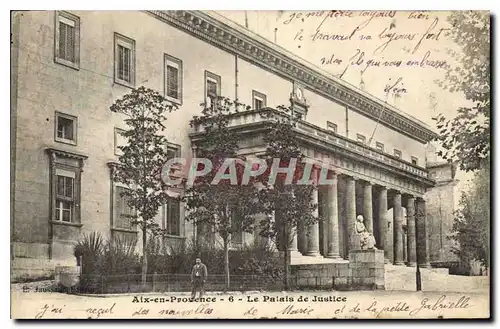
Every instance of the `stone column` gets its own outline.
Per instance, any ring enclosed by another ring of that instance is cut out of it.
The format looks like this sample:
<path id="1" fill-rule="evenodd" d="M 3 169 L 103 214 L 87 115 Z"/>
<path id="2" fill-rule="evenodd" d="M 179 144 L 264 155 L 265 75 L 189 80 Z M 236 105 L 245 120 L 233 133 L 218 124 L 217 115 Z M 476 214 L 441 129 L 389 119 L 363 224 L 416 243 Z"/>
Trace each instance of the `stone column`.
<path id="1" fill-rule="evenodd" d="M 407 199 L 406 209 L 407 215 L 407 265 L 415 268 L 417 259 L 416 252 L 416 237 L 415 214 L 415 201 L 414 197 L 410 195 Z"/>
<path id="2" fill-rule="evenodd" d="M 377 241 L 379 249 L 384 250 L 384 256 L 387 261 L 389 258 L 388 250 L 393 243 L 386 245 L 387 239 L 388 222 L 387 219 L 387 187 L 380 187 L 378 195 L 378 216 L 379 224 L 378 222 L 379 236 L 379 241 Z"/>
<path id="3" fill-rule="evenodd" d="M 320 256 L 319 249 L 319 226 L 318 221 L 308 227 L 307 246 L 307 251 L 306 256 Z M 312 192 L 312 203 L 317 205 L 318 201 L 318 190 L 316 187 Z M 318 206 L 313 213 L 313 217 L 318 217 Z"/>
<path id="4" fill-rule="evenodd" d="M 363 192 L 363 212 L 364 222 L 365 226 L 368 231 L 369 232 L 373 234 L 373 220 L 372 197 L 372 186 L 371 182 L 366 181 L 365 183 L 364 181 Z"/>
<path id="5" fill-rule="evenodd" d="M 394 220 L 393 218 L 394 228 L 393 238 L 394 248 L 394 265 L 404 265 L 403 244 L 403 231 L 402 227 L 403 219 L 403 213 L 401 203 L 401 193 L 398 191 L 396 191 L 393 200 L 393 204 L 394 204 L 393 208 Z"/>
<path id="6" fill-rule="evenodd" d="M 339 246 L 339 231 L 338 208 L 338 182 L 337 175 L 334 171 L 332 174 L 332 185 L 328 189 L 327 197 L 328 213 L 328 246 L 327 257 L 330 258 L 340 259 Z"/>
<path id="7" fill-rule="evenodd" d="M 355 232 L 354 228 L 356 217 L 356 204 L 355 183 L 355 179 L 351 176 L 347 176 L 346 181 L 345 209 L 347 229 L 348 243 L 348 252 L 353 250 L 356 248 L 355 237 Z"/>
<path id="8" fill-rule="evenodd" d="M 431 267 L 429 260 L 429 244 L 427 232 L 427 224 L 426 215 L 425 200 L 417 198 L 416 225 L 417 261 L 419 266 L 424 268 Z"/>

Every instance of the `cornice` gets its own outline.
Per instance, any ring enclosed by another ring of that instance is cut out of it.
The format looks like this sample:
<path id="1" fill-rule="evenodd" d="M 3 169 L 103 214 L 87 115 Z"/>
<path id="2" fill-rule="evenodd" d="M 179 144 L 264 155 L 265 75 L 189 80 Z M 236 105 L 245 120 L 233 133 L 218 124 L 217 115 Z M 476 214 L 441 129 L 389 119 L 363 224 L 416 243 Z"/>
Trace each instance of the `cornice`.
<path id="1" fill-rule="evenodd" d="M 304 64 L 286 54 L 278 49 L 274 49 L 253 37 L 234 28 L 201 11 L 164 11 L 156 10 L 147 12 L 159 19 L 218 47 L 232 53 L 236 54 L 242 58 L 288 79 L 302 83 L 305 87 L 323 96 L 334 100 L 374 120 L 379 120 L 383 124 L 399 132 L 423 143 L 430 142 L 437 134 L 415 119 L 407 117 L 375 97 L 370 97 L 355 89 L 341 83 L 330 76 Z"/>
<path id="2" fill-rule="evenodd" d="M 46 152 L 52 155 L 73 159 L 74 159 L 82 161 L 87 159 L 89 157 L 86 155 L 80 154 L 60 149 L 52 148 L 48 148 L 47 147 Z"/>

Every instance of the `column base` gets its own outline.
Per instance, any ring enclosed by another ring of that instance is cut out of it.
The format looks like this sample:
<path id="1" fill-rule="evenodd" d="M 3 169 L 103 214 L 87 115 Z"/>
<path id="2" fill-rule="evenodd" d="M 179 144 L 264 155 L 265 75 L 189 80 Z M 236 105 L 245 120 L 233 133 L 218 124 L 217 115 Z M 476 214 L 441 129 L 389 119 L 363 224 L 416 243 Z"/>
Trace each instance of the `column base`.
<path id="1" fill-rule="evenodd" d="M 393 264 L 393 265 L 397 266 L 401 266 L 406 264 L 402 261 L 395 261 Z"/>
<path id="2" fill-rule="evenodd" d="M 320 251 L 308 251 L 305 255 L 305 256 L 312 257 L 319 257 L 321 256 L 319 252 Z"/>
<path id="3" fill-rule="evenodd" d="M 407 266 L 410 267 L 416 267 L 416 262 L 411 262 L 407 263 Z"/>
<path id="4" fill-rule="evenodd" d="M 326 258 L 333 259 L 342 259 L 340 255 L 341 254 L 336 253 L 338 254 L 328 254 L 324 257 Z"/>

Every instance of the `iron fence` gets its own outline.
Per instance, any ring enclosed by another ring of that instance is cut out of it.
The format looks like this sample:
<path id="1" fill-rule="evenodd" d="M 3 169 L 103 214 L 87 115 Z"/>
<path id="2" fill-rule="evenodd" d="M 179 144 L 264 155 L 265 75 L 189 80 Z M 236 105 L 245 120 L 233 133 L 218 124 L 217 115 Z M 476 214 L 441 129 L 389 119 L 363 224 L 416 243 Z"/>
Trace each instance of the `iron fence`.
<path id="1" fill-rule="evenodd" d="M 121 274 L 117 275 L 82 275 L 80 278 L 80 283 L 77 288 L 79 292 L 100 294 L 119 293 L 169 292 L 190 292 L 192 288 L 190 274 L 151 274 L 146 276 L 146 285 L 142 286 L 142 278 L 141 274 L 134 274 L 126 275 Z M 209 275 L 206 280 L 204 286 L 204 292 L 215 291 L 239 291 L 243 292 L 248 291 L 262 290 L 269 291 L 279 291 L 284 290 L 285 286 L 282 278 L 257 275 L 231 275 L 230 280 L 229 289 L 226 288 L 226 275 Z M 289 284 L 289 289 L 295 290 L 306 289 L 325 289 L 330 290 L 339 288 L 334 277 L 323 277 L 319 276 L 307 277 L 299 277 L 296 275 L 291 275 L 288 280 Z"/>

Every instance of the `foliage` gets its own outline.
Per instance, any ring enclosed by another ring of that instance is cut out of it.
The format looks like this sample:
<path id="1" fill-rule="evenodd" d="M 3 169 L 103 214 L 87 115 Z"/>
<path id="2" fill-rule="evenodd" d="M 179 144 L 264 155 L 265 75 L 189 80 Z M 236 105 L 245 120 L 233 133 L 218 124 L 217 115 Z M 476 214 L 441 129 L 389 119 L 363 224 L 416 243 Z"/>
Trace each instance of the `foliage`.
<path id="1" fill-rule="evenodd" d="M 253 244 L 244 246 L 241 250 L 235 251 L 231 253 L 231 264 L 233 264 L 234 274 L 243 275 L 257 275 L 263 277 L 270 277 L 279 280 L 283 278 L 283 270 L 280 265 L 279 255 L 274 248 L 270 248 L 267 244 L 260 242 L 254 242 Z"/>
<path id="2" fill-rule="evenodd" d="M 488 165 L 475 173 L 471 190 L 467 191 L 463 191 L 459 203 L 459 208 L 456 212 L 453 227 L 453 239 L 458 242 L 458 246 L 453 250 L 459 257 L 463 264 L 469 264 L 471 260 L 478 260 L 487 268 L 490 264 L 490 173 L 489 162 L 484 162 Z"/>
<path id="3" fill-rule="evenodd" d="M 84 235 L 82 239 L 77 242 L 74 247 L 74 256 L 82 256 L 82 274 L 92 274 L 101 271 L 102 259 L 101 257 L 105 248 L 105 241 L 101 234 L 97 232 L 92 232 L 92 233 Z"/>
<path id="4" fill-rule="evenodd" d="M 197 157 L 207 159 L 212 165 L 211 171 L 195 180 L 193 186 L 186 190 L 183 200 L 186 204 L 187 220 L 209 229 L 221 237 L 225 253 L 226 284 L 229 288 L 229 244 L 232 234 L 242 232 L 252 232 L 255 220 L 254 215 L 260 212 L 260 205 L 258 197 L 258 189 L 252 184 L 241 184 L 241 180 L 244 170 L 245 157 L 237 155 L 239 147 L 238 143 L 239 137 L 236 132 L 229 127 L 230 113 L 235 113 L 242 104 L 236 103 L 222 96 L 212 104 L 203 104 L 202 116 L 195 116 L 191 121 L 191 126 L 202 125 L 204 130 L 203 140 L 197 144 Z M 217 184 L 211 184 L 219 172 L 231 175 L 236 179 L 221 179 Z"/>
<path id="5" fill-rule="evenodd" d="M 120 238 L 116 237 L 112 240 L 106 241 L 99 232 L 93 232 L 87 235 L 84 235 L 82 239 L 77 242 L 74 247 L 74 253 L 82 256 L 82 276 L 104 274 L 108 275 L 113 274 L 137 273 L 140 263 L 139 256 L 135 251 L 137 240 L 133 239 Z"/>
<path id="6" fill-rule="evenodd" d="M 168 253 L 156 254 L 154 265 L 157 273 L 189 274 L 196 258 L 200 257 L 202 261 L 207 265 L 208 269 L 209 275 L 218 275 L 225 274 L 224 261 L 224 249 L 215 247 L 209 244 L 201 244 L 192 239 L 186 243 L 186 245 L 170 249 Z M 281 270 L 277 253 L 272 249 L 261 243 L 248 244 L 239 249 L 229 251 L 229 260 L 232 266 L 230 268 L 230 274 L 241 275 L 259 275 L 267 277 L 281 278 Z"/>
<path id="7" fill-rule="evenodd" d="M 139 273 L 140 263 L 140 258 L 135 251 L 137 243 L 137 239 L 131 238 L 114 237 L 113 240 L 107 242 L 103 252 L 103 272 L 107 274 L 120 274 Z"/>
<path id="8" fill-rule="evenodd" d="M 166 114 L 177 108 L 173 104 L 156 91 L 143 87 L 138 87 L 119 99 L 110 107 L 111 111 L 124 115 L 127 129 L 120 134 L 127 140 L 127 144 L 118 147 L 122 153 L 119 157 L 119 164 L 113 174 L 113 180 L 129 187 L 122 193 L 122 197 L 127 197 L 127 204 L 136 211 L 130 218 L 133 225 L 138 225 L 142 232 L 143 251 L 146 249 L 148 231 L 154 235 L 162 233 L 158 224 L 153 220 L 159 209 L 168 199 L 161 176 L 162 167 L 167 157 L 166 150 L 167 141 L 164 135 Z M 142 265 L 143 283 L 145 285 L 147 269 L 147 257 L 143 257 Z"/>
<path id="9" fill-rule="evenodd" d="M 450 68 L 447 72 L 444 80 L 438 82 L 440 86 L 452 92 L 458 91 L 463 93 L 465 97 L 472 105 L 468 107 L 458 108 L 456 117 L 450 119 L 441 114 L 434 118 L 441 135 L 437 138 L 444 150 L 437 153 L 448 160 L 459 162 L 460 169 L 468 171 L 480 168 L 482 160 L 489 156 L 490 150 L 490 21 L 489 12 L 471 11 L 458 11 L 451 14 L 448 18 L 453 27 L 450 31 L 451 38 L 459 46 L 460 51 L 449 50 L 449 54 L 455 58 L 459 64 L 454 68 Z"/>
<path id="10" fill-rule="evenodd" d="M 268 112 L 262 115 L 271 120 L 269 130 L 264 139 L 267 145 L 264 157 L 267 163 L 268 171 L 262 176 L 261 183 L 266 187 L 261 191 L 260 200 L 265 206 L 267 217 L 260 223 L 261 229 L 261 235 L 273 238 L 282 250 L 286 250 L 288 245 L 292 240 L 293 234 L 297 233 L 297 228 L 300 224 L 305 229 L 317 222 L 320 218 L 313 215 L 318 205 L 312 201 L 312 192 L 318 187 L 313 184 L 301 185 L 296 183 L 304 175 L 314 180 L 314 172 L 308 172 L 305 162 L 306 158 L 301 151 L 301 146 L 298 140 L 294 127 L 300 119 L 294 116 L 291 108 L 280 106 L 277 112 Z M 285 175 L 278 174 L 276 181 L 272 184 L 269 180 L 270 169 L 274 158 L 280 158 L 280 167 L 286 167 L 296 158 L 296 168 L 291 184 L 286 184 Z M 285 282 L 288 278 L 288 255 L 284 252 Z M 284 283 L 288 288 L 288 282 Z"/>

